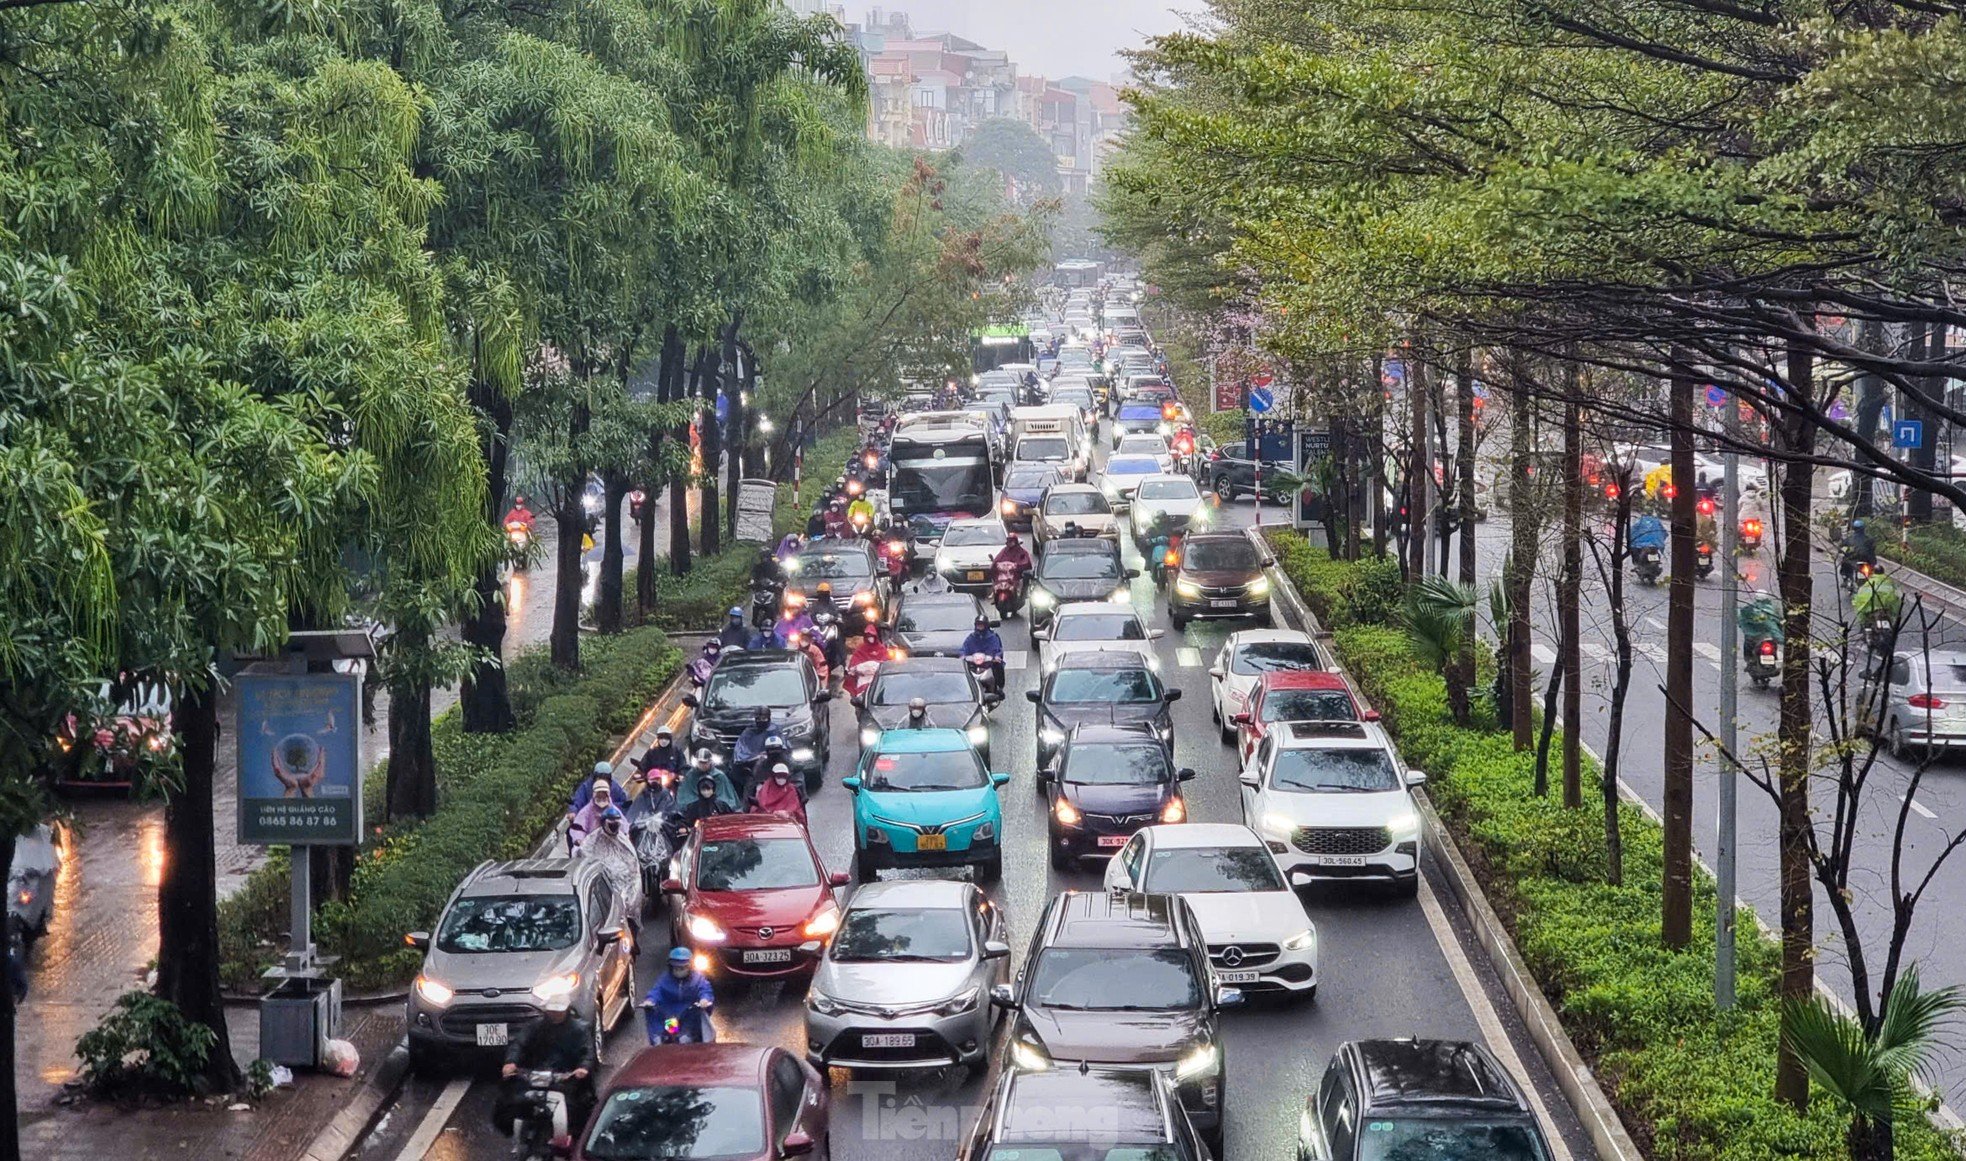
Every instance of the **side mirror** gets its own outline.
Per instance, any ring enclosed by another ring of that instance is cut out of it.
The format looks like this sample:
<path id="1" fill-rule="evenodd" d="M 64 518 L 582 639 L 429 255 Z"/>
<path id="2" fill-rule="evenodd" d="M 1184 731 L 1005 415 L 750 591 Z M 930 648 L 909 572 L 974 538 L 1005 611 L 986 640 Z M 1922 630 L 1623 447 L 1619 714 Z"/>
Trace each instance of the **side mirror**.
<path id="1" fill-rule="evenodd" d="M 1207 671 L 1210 677 L 1217 680 L 1224 680 L 1226 677 L 1226 670 L 1220 666 L 1213 666 Z"/>
<path id="2" fill-rule="evenodd" d="M 864 695 L 854 695 L 850 700 L 850 704 L 857 709 L 865 709 L 865 703 Z"/>
<path id="3" fill-rule="evenodd" d="M 1158 640 L 1164 636 L 1165 630 L 1158 628 L 1152 628 L 1147 631 L 1147 638 L 1150 640 Z"/>
<path id="4" fill-rule="evenodd" d="M 1263 567 L 1270 568 L 1277 566 L 1277 560 L 1273 557 L 1265 557 L 1263 561 Z"/>
<path id="5" fill-rule="evenodd" d="M 1405 780 L 1407 787 L 1417 787 L 1426 783 L 1428 777 L 1424 772 L 1414 769 L 1409 769 L 1406 774 Z"/>
<path id="6" fill-rule="evenodd" d="M 857 793 L 860 789 L 862 785 L 862 779 L 858 776 L 848 776 L 841 779 L 841 786 L 851 793 Z"/>
<path id="7" fill-rule="evenodd" d="M 1010 773 L 1006 772 L 991 772 L 990 777 L 991 781 L 994 786 L 999 787 L 1006 785 L 1011 779 Z"/>
<path id="8" fill-rule="evenodd" d="M 816 705 L 831 701 L 834 695 L 832 690 L 826 689 L 820 691 L 811 699 L 812 704 Z"/>
<path id="9" fill-rule="evenodd" d="M 1141 574 L 1139 569 L 1130 568 L 1125 570 L 1125 576 L 1129 579 L 1137 579 Z"/>
<path id="10" fill-rule="evenodd" d="M 596 940 L 597 946 L 605 947 L 620 941 L 624 933 L 624 929 L 619 925 L 610 925 L 598 929 L 596 933 Z"/>
<path id="11" fill-rule="evenodd" d="M 685 693 L 681 699 L 682 704 L 691 708 L 700 708 L 700 699 L 693 693 Z"/>
<path id="12" fill-rule="evenodd" d="M 1033 689 L 1025 692 L 1026 699 L 1035 704 L 1041 703 L 1042 698 L 1041 690 Z"/>
<path id="13" fill-rule="evenodd" d="M 984 943 L 982 951 L 982 958 L 986 960 L 1008 958 L 1011 949 L 1008 944 L 999 940 L 989 940 Z"/>
<path id="14" fill-rule="evenodd" d="M 1254 789 L 1260 789 L 1260 775 L 1254 772 L 1244 772 L 1238 775 L 1238 781 L 1242 786 Z"/>
<path id="15" fill-rule="evenodd" d="M 1377 722 L 1381 720 L 1381 716 L 1378 711 L 1367 709 L 1363 715 L 1363 720 L 1367 722 Z"/>
<path id="16" fill-rule="evenodd" d="M 1013 988 L 1008 984 L 997 984 L 990 989 L 990 1001 L 994 1006 L 1007 1009 L 1015 1007 L 1015 998 Z"/>
<path id="17" fill-rule="evenodd" d="M 835 888 L 847 886 L 851 880 L 850 875 L 846 872 L 836 872 L 829 873 L 828 880 L 829 886 Z"/>
<path id="18" fill-rule="evenodd" d="M 681 880 L 672 878 L 663 880 L 661 886 L 661 891 L 665 894 L 679 895 L 685 893 L 685 887 Z"/>
<path id="19" fill-rule="evenodd" d="M 780 1150 L 781 1156 L 788 1157 L 805 1156 L 811 1154 L 815 1146 L 813 1139 L 805 1132 L 795 1130 L 786 1136 Z"/>
<path id="20" fill-rule="evenodd" d="M 1244 711 L 1231 715 L 1231 723 L 1238 726 L 1244 726 L 1252 724 L 1253 720 L 1251 715 L 1248 711 Z"/>
<path id="21" fill-rule="evenodd" d="M 1244 1001 L 1244 993 L 1238 988 L 1225 986 L 1217 989 L 1215 999 L 1216 1007 L 1223 1008 L 1240 1006 Z"/>
<path id="22" fill-rule="evenodd" d="M 1177 781 L 1193 781 L 1197 776 L 1197 771 L 1193 768 L 1180 768 L 1177 772 Z"/>
<path id="23" fill-rule="evenodd" d="M 1181 688 L 1172 688 L 1165 690 L 1164 700 L 1169 703 L 1181 700 L 1184 692 Z"/>
<path id="24" fill-rule="evenodd" d="M 420 951 L 427 951 L 430 946 L 432 937 L 428 931 L 413 931 L 405 934 L 404 941 L 406 945 Z"/>

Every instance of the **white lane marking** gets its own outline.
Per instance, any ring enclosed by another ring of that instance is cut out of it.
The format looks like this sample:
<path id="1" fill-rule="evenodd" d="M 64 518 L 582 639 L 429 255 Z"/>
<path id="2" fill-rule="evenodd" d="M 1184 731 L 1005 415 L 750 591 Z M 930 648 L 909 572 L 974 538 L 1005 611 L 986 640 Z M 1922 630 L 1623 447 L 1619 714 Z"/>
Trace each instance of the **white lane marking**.
<path id="1" fill-rule="evenodd" d="M 1712 643 L 1703 641 L 1694 643 L 1694 649 L 1697 654 L 1710 661 L 1717 662 L 1720 656 L 1718 646 Z"/>
<path id="2" fill-rule="evenodd" d="M 434 1145 L 473 1082 L 470 1077 L 461 1077 L 449 1082 L 420 1122 L 415 1132 L 397 1155 L 396 1161 L 421 1161 Z"/>
<path id="3" fill-rule="evenodd" d="M 1549 646 L 1540 642 L 1532 643 L 1532 656 L 1537 663 L 1545 665 L 1553 665 L 1556 660 L 1556 652 Z"/>
<path id="4" fill-rule="evenodd" d="M 1004 663 L 1006 671 L 1017 671 L 1026 668 L 1030 651 L 1006 649 L 1004 653 Z"/>
<path id="5" fill-rule="evenodd" d="M 1647 616 L 1643 618 L 1647 625 L 1657 632 L 1666 632 L 1666 625 L 1655 616 Z"/>
<path id="6" fill-rule="evenodd" d="M 1597 642 L 1585 641 L 1579 641 L 1579 650 L 1581 654 L 1594 660 L 1601 661 L 1610 660 L 1613 651 L 1608 647 Z"/>
<path id="7" fill-rule="evenodd" d="M 1183 667 L 1199 667 L 1202 663 L 1200 649 L 1193 647 L 1181 647 L 1176 650 L 1177 664 Z"/>
<path id="8" fill-rule="evenodd" d="M 1665 647 L 1655 643 L 1646 642 L 1642 643 L 1635 643 L 1634 648 L 1641 655 L 1655 662 L 1664 663 L 1667 659 L 1667 651 Z"/>
<path id="9" fill-rule="evenodd" d="M 1426 878 L 1422 873 L 1419 882 L 1419 899 L 1423 913 L 1490 1048 L 1518 1079 L 1544 1129 L 1556 1161 L 1574 1160 L 1527 1071 Z"/>
<path id="10" fill-rule="evenodd" d="M 1937 818 L 1937 815 L 1914 798 L 1909 803 L 1912 810 L 1921 816 L 1929 820 Z M 1900 795 L 1901 801 L 1904 801 L 1904 796 Z"/>

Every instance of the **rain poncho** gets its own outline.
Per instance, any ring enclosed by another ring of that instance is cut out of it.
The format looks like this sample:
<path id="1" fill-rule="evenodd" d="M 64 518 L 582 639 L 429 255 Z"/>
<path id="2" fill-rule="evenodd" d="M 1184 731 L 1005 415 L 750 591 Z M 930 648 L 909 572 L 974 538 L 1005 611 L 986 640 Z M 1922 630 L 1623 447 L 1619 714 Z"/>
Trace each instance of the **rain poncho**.
<path id="1" fill-rule="evenodd" d="M 1639 516 L 1633 520 L 1628 534 L 1629 546 L 1634 549 L 1664 549 L 1667 544 L 1667 533 L 1663 523 L 1658 517 L 1647 514 Z"/>
<path id="2" fill-rule="evenodd" d="M 1859 586 L 1852 597 L 1852 607 L 1859 618 L 1867 621 L 1879 616 L 1895 620 L 1901 611 L 1902 596 L 1894 581 L 1883 573 L 1875 573 Z"/>
<path id="3" fill-rule="evenodd" d="M 1760 596 L 1746 602 L 1739 607 L 1737 614 L 1737 623 L 1744 642 L 1751 643 L 1771 639 L 1781 643 L 1785 641 L 1783 612 L 1779 603 L 1769 596 Z"/>
<path id="4" fill-rule="evenodd" d="M 623 905 L 623 914 L 634 926 L 639 927 L 644 903 L 640 862 L 629 838 L 625 821 L 620 832 L 611 832 L 604 826 L 589 833 L 582 839 L 575 852 L 576 857 L 589 859 L 600 865 Z"/>

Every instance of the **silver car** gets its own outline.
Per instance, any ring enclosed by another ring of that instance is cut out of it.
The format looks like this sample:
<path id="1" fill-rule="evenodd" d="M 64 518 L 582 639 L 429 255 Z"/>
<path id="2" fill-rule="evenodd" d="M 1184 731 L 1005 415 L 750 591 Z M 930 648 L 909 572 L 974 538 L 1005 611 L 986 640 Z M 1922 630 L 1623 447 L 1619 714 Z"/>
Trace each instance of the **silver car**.
<path id="1" fill-rule="evenodd" d="M 992 986 L 1006 981 L 1009 951 L 1001 911 L 971 882 L 921 879 L 866 883 L 858 888 L 813 979 L 806 1003 L 807 1059 L 816 1066 L 875 1070 L 984 1064 L 988 1056 L 996 1012 L 989 998 Z"/>
<path id="2" fill-rule="evenodd" d="M 1933 754 L 1966 746 L 1966 652 L 1933 650 L 1928 657 L 1923 651 L 1895 653 L 1887 666 L 1872 655 L 1858 690 L 1857 710 L 1861 726 L 1874 732 L 1883 746 L 1902 759 L 1917 750 Z M 1882 691 L 1877 687 L 1881 681 L 1887 683 Z"/>
<path id="3" fill-rule="evenodd" d="M 469 1051 L 500 1052 L 532 1022 L 542 1018 L 544 1002 L 557 995 L 569 995 L 574 1011 L 593 1025 L 596 1057 L 602 1056 L 606 1032 L 631 1013 L 636 999 L 632 971 L 634 951 L 620 900 L 599 864 L 593 861 L 549 858 L 479 864 L 453 893 L 434 932 L 410 932 L 408 942 L 426 955 L 406 1001 L 410 1062 L 419 1071 L 431 1071 L 447 1055 Z"/>

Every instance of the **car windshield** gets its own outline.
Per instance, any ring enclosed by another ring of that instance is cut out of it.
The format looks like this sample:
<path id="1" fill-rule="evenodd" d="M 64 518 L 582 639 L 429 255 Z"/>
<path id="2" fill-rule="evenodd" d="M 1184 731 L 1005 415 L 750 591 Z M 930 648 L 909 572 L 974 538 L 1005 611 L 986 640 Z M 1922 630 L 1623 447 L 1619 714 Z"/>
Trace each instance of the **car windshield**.
<path id="1" fill-rule="evenodd" d="M 1029 995 L 1038 1006 L 1056 1009 L 1091 1010 L 1163 1010 L 1196 1008 L 1203 996 L 1189 954 L 1178 948 L 1136 949 L 1051 947 L 1041 953 L 1034 970 Z"/>
<path id="2" fill-rule="evenodd" d="M 706 1161 L 711 1158 L 750 1157 L 765 1153 L 765 1130 L 760 1092 L 752 1088 L 663 1086 L 622 1088 L 611 1092 L 598 1112 L 583 1147 L 585 1156 L 606 1161 L 640 1161 L 651 1157 L 670 1161 Z"/>
<path id="3" fill-rule="evenodd" d="M 833 939 L 828 958 L 843 963 L 914 962 L 961 962 L 970 954 L 969 922 L 964 911 L 954 908 L 892 909 L 855 909 L 850 909 Z"/>
<path id="4" fill-rule="evenodd" d="M 1358 719 L 1355 707 L 1348 693 L 1340 690 L 1270 690 L 1264 698 L 1259 717 L 1263 722 L 1293 721 L 1346 721 Z"/>
<path id="5" fill-rule="evenodd" d="M 799 564 L 796 572 L 801 579 L 819 579 L 862 578 L 872 576 L 872 568 L 866 556 L 858 553 L 844 554 L 825 553 L 803 555 L 798 558 Z"/>
<path id="6" fill-rule="evenodd" d="M 1060 493 L 1054 492 L 1046 497 L 1043 510 L 1048 515 L 1068 516 L 1073 515 L 1098 515 L 1111 514 L 1110 506 L 1103 495 L 1096 491 L 1073 491 Z"/>
<path id="7" fill-rule="evenodd" d="M 1230 671 L 1239 675 L 1258 675 L 1266 672 L 1322 669 L 1322 663 L 1315 646 L 1307 642 L 1274 641 L 1249 643 L 1237 649 L 1231 658 Z"/>
<path id="8" fill-rule="evenodd" d="M 1117 417 L 1121 422 L 1158 421 L 1161 417 L 1161 409 L 1157 404 L 1124 404 L 1119 410 Z"/>
<path id="9" fill-rule="evenodd" d="M 1067 441 L 1061 437 L 1055 438 L 1028 438 L 1018 441 L 1015 458 L 1030 461 L 1045 461 L 1062 460 L 1069 457 L 1069 447 Z"/>
<path id="10" fill-rule="evenodd" d="M 1389 756 L 1380 748 L 1288 748 L 1277 753 L 1271 777 L 1273 786 L 1285 790 L 1341 792 L 1379 792 L 1399 789 L 1401 781 Z"/>
<path id="11" fill-rule="evenodd" d="M 1054 703 L 1085 703 L 1089 702 L 1141 704 L 1159 701 L 1161 694 L 1159 683 L 1147 668 L 1125 668 L 1121 669 L 1065 669 L 1057 673 L 1052 680 L 1049 700 Z"/>
<path id="12" fill-rule="evenodd" d="M 1192 571 L 1226 571 L 1252 573 L 1261 568 L 1261 561 L 1254 545 L 1246 539 L 1238 537 L 1220 539 L 1210 538 L 1197 538 L 1189 541 L 1186 550 L 1185 567 Z"/>
<path id="13" fill-rule="evenodd" d="M 999 546 L 1005 544 L 1007 530 L 1000 524 L 985 524 L 952 526 L 946 530 L 941 544 L 946 547 L 987 546 Z"/>
<path id="14" fill-rule="evenodd" d="M 1064 782 L 1085 785 L 1156 785 L 1173 781 L 1172 768 L 1164 748 L 1156 742 L 1137 744 L 1073 743 L 1067 750 L 1060 776 Z"/>
<path id="15" fill-rule="evenodd" d="M 1144 456 L 1130 456 L 1110 458 L 1105 470 L 1106 475 L 1149 475 L 1159 473 L 1161 469 L 1157 460 Z"/>
<path id="16" fill-rule="evenodd" d="M 1043 580 L 1082 580 L 1109 579 L 1117 583 L 1123 574 L 1117 555 L 1110 552 L 1045 552 L 1036 574 Z"/>
<path id="17" fill-rule="evenodd" d="M 459 899 L 446 914 L 435 941 L 437 949 L 447 953 L 485 953 L 555 951 L 570 947 L 581 939 L 581 922 L 577 899 L 572 895 L 540 895 L 532 896 L 469 896 Z"/>
<path id="18" fill-rule="evenodd" d="M 704 707 L 714 710 L 740 709 L 762 707 L 788 707 L 802 704 L 808 699 L 804 677 L 796 664 L 789 662 L 783 665 L 763 666 L 720 667 L 713 672 L 702 700 Z"/>
<path id="19" fill-rule="evenodd" d="M 1133 436 L 1122 440 L 1117 450 L 1117 454 L 1126 455 L 1149 455 L 1156 456 L 1167 454 L 1167 445 L 1157 437 L 1149 436 L 1145 437 Z"/>
<path id="20" fill-rule="evenodd" d="M 1129 640 L 1140 641 L 1148 639 L 1145 627 L 1138 615 L 1130 612 L 1098 612 L 1057 617 L 1052 639 L 1059 641 Z"/>
<path id="21" fill-rule="evenodd" d="M 1203 893 L 1286 890 L 1286 886 L 1270 856 L 1261 847 L 1248 846 L 1211 849 L 1193 848 L 1158 849 L 1151 853 L 1141 885 L 1142 890 L 1158 893 Z"/>
<path id="22" fill-rule="evenodd" d="M 1059 481 L 1057 473 L 1050 469 L 1023 469 L 1009 472 L 1004 483 L 1005 490 L 1041 490 Z"/>
<path id="23" fill-rule="evenodd" d="M 1072 387 L 1070 388 L 1054 388 L 1051 394 L 1051 400 L 1056 403 L 1068 403 L 1089 409 L 1093 402 L 1090 389 L 1082 387 Z"/>
<path id="24" fill-rule="evenodd" d="M 884 675 L 877 679 L 871 692 L 871 704 L 882 706 L 906 705 L 914 697 L 929 703 L 973 702 L 975 698 L 970 677 L 964 672 L 922 672 Z"/>
<path id="25" fill-rule="evenodd" d="M 863 776 L 863 785 L 867 790 L 904 792 L 951 791 L 978 789 L 989 784 L 987 774 L 974 750 L 965 747 L 959 750 L 921 752 L 881 753 L 870 758 Z"/>
<path id="26" fill-rule="evenodd" d="M 1192 480 L 1181 479 L 1177 480 L 1150 480 L 1142 482 L 1136 496 L 1143 500 L 1174 500 L 1181 499 L 1194 500 L 1199 499 L 1199 492 L 1196 484 Z"/>
<path id="27" fill-rule="evenodd" d="M 1358 1161 L 1544 1161 L 1545 1155 L 1538 1135 L 1529 1125 L 1519 1122 L 1489 1122 L 1474 1120 L 1419 1118 L 1394 1120 L 1365 1119 L 1358 1135 Z"/>
<path id="28" fill-rule="evenodd" d="M 919 604 L 903 604 L 896 622 L 896 628 L 903 632 L 947 632 L 972 629 L 977 615 L 973 603 Z"/>
<path id="29" fill-rule="evenodd" d="M 696 885 L 703 891 L 735 891 L 811 887 L 820 883 L 809 846 L 799 839 L 732 839 L 704 842 L 696 860 Z"/>
<path id="30" fill-rule="evenodd" d="M 890 500 L 893 507 L 913 513 L 954 510 L 974 513 L 987 510 L 991 502 L 993 483 L 991 469 L 986 459 L 970 462 L 896 464 L 890 488 Z"/>
<path id="31" fill-rule="evenodd" d="M 1069 1141 L 1053 1144 L 1020 1144 L 1012 1146 L 997 1145 L 990 1147 L 985 1161 L 1180 1161 L 1183 1156 L 1173 1145 L 1112 1143 L 1096 1139 L 1090 1141 Z"/>

